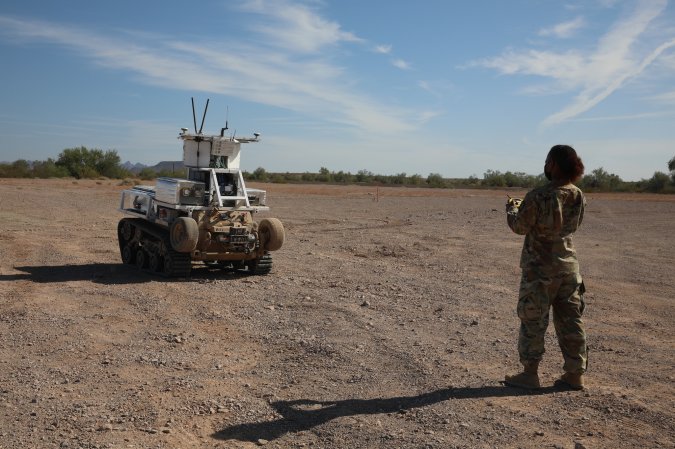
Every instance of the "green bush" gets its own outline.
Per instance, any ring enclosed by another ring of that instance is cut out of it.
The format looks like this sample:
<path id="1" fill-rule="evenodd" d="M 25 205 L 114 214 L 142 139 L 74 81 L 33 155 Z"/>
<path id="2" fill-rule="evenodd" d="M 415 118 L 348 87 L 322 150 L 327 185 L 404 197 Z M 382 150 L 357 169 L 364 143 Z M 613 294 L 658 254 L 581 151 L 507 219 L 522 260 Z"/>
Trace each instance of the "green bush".
<path id="1" fill-rule="evenodd" d="M 418 186 L 422 184 L 423 180 L 422 181 L 422 176 L 418 174 L 414 174 L 410 176 L 407 183 L 413 186 Z"/>
<path id="2" fill-rule="evenodd" d="M 323 167 L 321 167 L 318 174 L 317 179 L 320 183 L 321 182 L 327 183 L 332 181 L 332 177 L 330 172 L 327 168 Z"/>
<path id="3" fill-rule="evenodd" d="M 666 188 L 670 182 L 670 177 L 666 174 L 662 172 L 655 172 L 653 176 L 647 182 L 645 188 L 648 192 L 656 193 L 665 192 Z"/>
<path id="4" fill-rule="evenodd" d="M 347 184 L 352 182 L 353 180 L 353 176 L 352 174 L 348 172 L 346 173 L 342 171 L 340 171 L 336 173 L 333 173 L 333 178 L 334 182 L 342 183 Z"/>
<path id="5" fill-rule="evenodd" d="M 265 182 L 268 180 L 268 176 L 267 171 L 263 168 L 262 167 L 258 167 L 253 173 L 251 179 L 263 182 Z"/>
<path id="6" fill-rule="evenodd" d="M 614 174 L 610 174 L 601 167 L 594 170 L 589 174 L 585 175 L 580 182 L 580 188 L 591 191 L 618 191 L 622 186 L 623 182 L 620 177 Z"/>
<path id="7" fill-rule="evenodd" d="M 158 176 L 157 172 L 155 172 L 152 168 L 146 167 L 141 170 L 137 175 L 140 179 L 145 180 L 149 180 L 156 179 Z"/>
<path id="8" fill-rule="evenodd" d="M 481 185 L 488 187 L 514 187 L 531 188 L 543 184 L 546 180 L 542 175 L 538 176 L 529 175 L 523 172 L 511 172 L 501 173 L 500 171 L 488 170 L 484 174 Z M 466 180 L 468 184 L 474 184 L 473 179 Z"/>
<path id="9" fill-rule="evenodd" d="M 359 170 L 355 176 L 356 180 L 356 182 L 362 183 L 366 183 L 371 181 L 374 174 L 371 172 L 367 170 L 363 169 L 364 170 Z"/>
<path id="10" fill-rule="evenodd" d="M 53 159 L 50 158 L 45 161 L 33 161 L 33 173 L 34 177 L 41 178 L 60 178 L 69 176 L 68 170 L 63 167 L 57 165 Z"/>
<path id="11" fill-rule="evenodd" d="M 81 147 L 66 149 L 60 153 L 55 165 L 63 168 L 67 171 L 69 175 L 79 179 L 84 178 L 95 178 L 99 176 L 104 176 L 110 178 L 120 178 L 127 174 L 125 170 L 120 166 L 120 158 L 115 150 L 104 151 L 99 149 L 94 149 L 90 150 L 83 146 Z"/>
<path id="12" fill-rule="evenodd" d="M 0 164 L 0 176 L 8 178 L 30 178 L 34 177 L 32 171 L 31 164 L 27 161 L 22 159 L 10 163 L 6 163 Z"/>
<path id="13" fill-rule="evenodd" d="M 284 184 L 287 182 L 283 174 L 279 173 L 273 173 L 269 179 L 269 181 L 273 183 Z"/>
<path id="14" fill-rule="evenodd" d="M 438 188 L 446 187 L 444 178 L 440 174 L 434 173 L 430 173 L 427 178 L 426 182 L 429 187 Z"/>

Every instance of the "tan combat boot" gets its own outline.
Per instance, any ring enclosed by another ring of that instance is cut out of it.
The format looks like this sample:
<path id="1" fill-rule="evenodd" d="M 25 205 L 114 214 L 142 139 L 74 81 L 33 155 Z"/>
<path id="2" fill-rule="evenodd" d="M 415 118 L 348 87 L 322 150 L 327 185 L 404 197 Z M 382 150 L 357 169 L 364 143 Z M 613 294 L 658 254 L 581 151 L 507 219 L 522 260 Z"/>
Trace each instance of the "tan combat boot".
<path id="1" fill-rule="evenodd" d="M 554 383 L 555 386 L 564 388 L 568 388 L 574 390 L 582 390 L 586 387 L 584 387 L 583 373 L 574 373 L 566 372 L 558 379 Z"/>
<path id="2" fill-rule="evenodd" d="M 505 384 L 516 387 L 528 389 L 539 389 L 541 387 L 538 375 L 539 360 L 530 360 L 523 363 L 524 367 L 523 372 L 515 375 L 507 375 L 505 378 Z"/>

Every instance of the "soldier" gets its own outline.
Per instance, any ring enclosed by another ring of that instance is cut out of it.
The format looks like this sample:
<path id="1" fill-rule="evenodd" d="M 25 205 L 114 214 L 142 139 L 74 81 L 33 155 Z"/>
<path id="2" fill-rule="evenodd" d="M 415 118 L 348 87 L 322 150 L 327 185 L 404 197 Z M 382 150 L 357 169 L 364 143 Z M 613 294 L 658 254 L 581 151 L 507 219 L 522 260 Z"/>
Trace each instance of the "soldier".
<path id="1" fill-rule="evenodd" d="M 583 176 L 584 166 L 574 149 L 566 145 L 557 145 L 552 147 L 546 159 L 544 170 L 545 175 L 550 182 L 529 192 L 522 201 L 509 198 L 506 207 L 508 225 L 513 232 L 525 236 L 520 262 L 522 271 L 517 312 L 521 322 L 518 346 L 520 361 L 524 367 L 523 373 L 506 376 L 505 383 L 512 386 L 531 389 L 540 388 L 538 366 L 544 353 L 544 339 L 549 320 L 549 308 L 553 308 L 553 320 L 557 337 L 564 359 L 564 374 L 556 381 L 556 385 L 579 390 L 584 388 L 583 376 L 587 367 L 587 345 L 582 319 L 584 308 L 583 294 L 585 290 L 571 236 L 581 224 L 586 203 L 582 191 L 572 184 Z"/>

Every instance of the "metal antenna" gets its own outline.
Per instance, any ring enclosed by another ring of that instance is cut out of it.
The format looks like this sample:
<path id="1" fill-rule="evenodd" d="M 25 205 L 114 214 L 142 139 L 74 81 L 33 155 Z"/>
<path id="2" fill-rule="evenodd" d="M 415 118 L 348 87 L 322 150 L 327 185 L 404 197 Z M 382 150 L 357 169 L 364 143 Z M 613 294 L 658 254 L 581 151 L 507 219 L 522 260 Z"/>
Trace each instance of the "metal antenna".
<path id="1" fill-rule="evenodd" d="M 229 106 L 227 106 L 226 109 L 226 118 L 225 127 L 221 128 L 221 132 L 219 136 L 224 137 L 224 135 L 225 131 L 229 129 L 228 126 L 228 120 L 229 110 Z"/>
<path id="2" fill-rule="evenodd" d="M 192 109 L 194 126 L 195 134 L 197 134 L 196 117 L 195 112 L 194 97 L 191 97 L 192 105 Z"/>
<path id="3" fill-rule="evenodd" d="M 199 130 L 199 134 L 203 133 L 202 132 L 203 127 L 205 118 L 207 111 L 209 103 L 209 99 L 208 98 L 206 104 L 202 119 L 201 125 Z"/>

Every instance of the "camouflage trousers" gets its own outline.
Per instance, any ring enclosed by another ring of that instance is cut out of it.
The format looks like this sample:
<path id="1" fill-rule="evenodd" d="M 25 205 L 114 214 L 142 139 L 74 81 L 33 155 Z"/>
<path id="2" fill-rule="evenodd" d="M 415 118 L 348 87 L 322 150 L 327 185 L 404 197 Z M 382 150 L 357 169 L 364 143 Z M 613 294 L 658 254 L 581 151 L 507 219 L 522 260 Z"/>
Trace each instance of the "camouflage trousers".
<path id="1" fill-rule="evenodd" d="M 518 346 L 521 363 L 531 360 L 540 360 L 545 352 L 544 345 L 545 334 L 549 323 L 549 309 L 553 309 L 553 321 L 558 341 L 564 360 L 563 371 L 573 373 L 585 373 L 587 366 L 587 353 L 586 336 L 583 325 L 582 316 L 585 306 L 583 295 L 585 290 L 581 277 L 578 273 L 568 273 L 555 277 L 540 277 L 530 271 L 524 270 L 521 280 L 517 310 L 521 322 Z"/>

